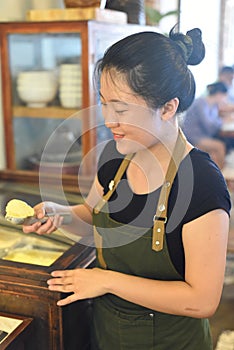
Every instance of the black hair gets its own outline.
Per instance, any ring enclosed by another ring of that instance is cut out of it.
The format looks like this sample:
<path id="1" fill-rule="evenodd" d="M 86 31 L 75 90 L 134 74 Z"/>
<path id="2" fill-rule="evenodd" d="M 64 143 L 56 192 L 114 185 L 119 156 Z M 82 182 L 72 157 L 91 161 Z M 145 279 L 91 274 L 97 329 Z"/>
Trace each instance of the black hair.
<path id="1" fill-rule="evenodd" d="M 217 81 L 219 82 L 217 82 L 207 85 L 207 90 L 209 95 L 214 95 L 218 93 L 223 93 L 223 94 L 227 93 L 228 90 L 226 86 L 223 82 Z"/>
<path id="2" fill-rule="evenodd" d="M 144 99 L 149 107 L 155 109 L 162 107 L 168 101 L 176 97 L 180 100 L 177 112 L 183 112 L 191 105 L 194 99 L 196 86 L 193 75 L 186 65 L 197 65 L 202 61 L 205 55 L 205 48 L 202 41 L 200 29 L 196 28 L 191 30 L 184 35 L 181 33 L 175 33 L 175 27 L 173 27 L 168 36 L 152 31 L 141 32 L 128 36 L 114 44 L 106 51 L 102 59 L 97 62 L 95 73 L 95 79 L 98 80 L 102 71 L 109 72 L 113 69 L 118 73 L 124 76 L 129 86 L 133 91 Z"/>
<path id="3" fill-rule="evenodd" d="M 224 66 L 220 68 L 219 74 L 226 74 L 226 73 L 230 74 L 234 74 L 234 68 L 231 66 Z"/>

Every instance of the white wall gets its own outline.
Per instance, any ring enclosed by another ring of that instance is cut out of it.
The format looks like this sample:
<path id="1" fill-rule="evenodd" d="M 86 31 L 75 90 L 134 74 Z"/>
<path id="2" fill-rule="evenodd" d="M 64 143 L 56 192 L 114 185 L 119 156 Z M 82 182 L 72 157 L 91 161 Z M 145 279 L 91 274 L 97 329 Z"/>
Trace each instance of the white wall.
<path id="1" fill-rule="evenodd" d="M 194 67 L 190 67 L 195 77 L 197 85 L 197 95 L 203 93 L 206 88 L 206 85 L 213 82 L 217 79 L 218 65 L 219 34 L 219 27 L 220 5 L 221 0 L 181 0 L 181 29 L 183 32 L 191 29 L 195 27 L 199 27 L 202 31 L 203 35 L 203 40 L 205 44 L 206 48 L 206 54 L 205 58 L 202 63 Z"/>
<path id="2" fill-rule="evenodd" d="M 206 55 L 204 60 L 199 65 L 194 67 L 190 66 L 191 70 L 194 74 L 197 86 L 197 96 L 203 93 L 206 89 L 206 85 L 213 82 L 217 79 L 218 65 L 219 34 L 220 6 L 221 0 L 180 0 L 181 5 L 180 20 L 180 30 L 185 33 L 189 30 L 196 27 L 201 28 L 203 35 L 203 40 L 206 47 Z M 176 24 L 178 19 L 174 16 L 168 16 L 161 20 L 159 27 L 162 32 L 169 33 L 170 29 Z M 175 10 L 178 5 L 178 0 L 160 0 L 160 11 L 164 13 Z"/>

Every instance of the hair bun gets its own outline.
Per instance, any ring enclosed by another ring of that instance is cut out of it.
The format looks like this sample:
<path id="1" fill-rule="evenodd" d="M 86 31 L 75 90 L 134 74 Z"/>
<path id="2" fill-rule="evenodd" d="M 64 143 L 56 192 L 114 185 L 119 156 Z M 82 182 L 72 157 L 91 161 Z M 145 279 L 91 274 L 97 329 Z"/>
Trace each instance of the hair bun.
<path id="1" fill-rule="evenodd" d="M 189 31 L 187 31 L 186 35 L 177 32 L 176 34 L 174 31 L 176 26 L 171 29 L 171 30 L 169 34 L 169 38 L 175 42 L 180 50 L 185 61 L 188 65 L 196 65 L 200 63 L 203 59 L 205 56 L 205 47 L 202 41 L 202 33 L 200 29 L 199 28 L 195 28 Z"/>
<path id="2" fill-rule="evenodd" d="M 199 64 L 204 58 L 205 56 L 205 48 L 204 44 L 202 40 L 202 33 L 200 29 L 198 28 L 194 28 L 186 33 L 186 35 L 190 37 L 192 39 L 193 45 L 193 49 L 192 53 L 189 58 L 187 63 L 191 65 L 195 65 Z"/>

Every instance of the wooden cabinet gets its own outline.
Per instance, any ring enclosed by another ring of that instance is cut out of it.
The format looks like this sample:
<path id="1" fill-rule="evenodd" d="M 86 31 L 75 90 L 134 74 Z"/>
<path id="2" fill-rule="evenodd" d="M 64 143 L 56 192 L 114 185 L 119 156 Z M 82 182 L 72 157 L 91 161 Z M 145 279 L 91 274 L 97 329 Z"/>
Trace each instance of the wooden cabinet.
<path id="1" fill-rule="evenodd" d="M 148 29 L 149 27 L 130 24 L 120 25 L 90 21 L 55 21 L 51 22 L 0 23 L 0 38 L 3 112 L 5 133 L 6 167 L 0 174 L 0 178 L 24 181 L 38 182 L 38 173 L 49 182 L 54 182 L 61 176 L 66 190 L 79 191 L 77 184 L 77 174 L 79 170 L 79 183 L 87 181 L 95 172 L 98 153 L 96 146 L 109 137 L 107 130 L 103 125 L 97 94 L 93 84 L 93 72 L 96 61 L 101 58 L 106 48 L 116 41 L 127 35 Z M 37 80 L 22 78 L 22 73 L 31 71 L 52 72 L 57 79 L 57 88 L 56 95 L 48 102 L 36 104 L 29 100 L 25 100 L 22 94 L 32 94 L 35 88 L 37 98 L 49 88 L 40 76 Z M 59 144 L 57 132 L 65 128 L 67 132 L 67 137 L 74 136 L 73 146 L 77 146 L 77 156 L 71 161 L 67 161 L 66 155 L 71 151 L 69 143 L 65 145 L 65 149 L 59 154 L 61 145 L 64 140 L 64 133 Z M 41 156 L 49 153 L 47 144 L 51 144 L 55 141 L 54 150 L 49 159 Z M 63 97 L 77 97 L 77 93 L 80 100 L 76 103 L 64 101 Z M 70 71 L 71 66 L 79 66 L 79 73 Z M 64 74 L 71 77 L 63 82 Z M 72 90 L 70 89 L 73 83 L 77 86 Z M 150 26 L 151 30 L 157 30 Z M 75 79 L 77 73 L 79 78 Z"/>
<path id="2" fill-rule="evenodd" d="M 48 291 L 47 281 L 50 277 L 51 270 L 70 269 L 78 267 L 89 268 L 95 259 L 95 252 L 92 241 L 88 242 L 76 237 L 58 231 L 48 236 L 41 236 L 34 234 L 24 235 L 20 227 L 8 223 L 0 215 L 0 312 L 9 315 L 18 315 L 23 318 L 32 319 L 30 330 L 24 338 L 14 339 L 13 345 L 21 340 L 23 350 L 69 350 L 88 349 L 89 339 L 89 322 L 91 310 L 91 304 L 89 300 L 76 302 L 64 307 L 58 307 L 55 302 L 66 296 L 61 293 Z M 0 200 L 1 206 L 5 207 L 5 203 L 12 198 L 22 199 L 33 205 L 40 201 L 40 192 L 38 187 L 26 185 L 8 183 L 1 183 Z M 77 203 L 81 200 L 79 195 L 68 194 L 66 200 L 71 204 Z M 56 192 L 49 199 L 62 203 Z M 21 349 L 12 345 L 8 349 L 15 350 Z"/>
<path id="3" fill-rule="evenodd" d="M 56 305 L 56 301 L 64 297 L 61 293 L 53 293 L 48 290 L 46 281 L 50 276 L 50 272 L 55 269 L 65 269 L 75 267 L 88 267 L 92 261 L 94 256 L 91 253 L 91 248 L 85 247 L 78 243 L 63 254 L 64 255 L 48 267 L 4 260 L 0 259 L 0 289 L 1 293 L 0 304 L 0 311 L 9 314 L 16 314 L 33 319 L 30 334 L 24 342 L 24 349 L 47 350 L 67 350 L 88 349 L 89 339 L 89 321 L 91 304 L 87 300 L 76 302 L 62 308 Z"/>

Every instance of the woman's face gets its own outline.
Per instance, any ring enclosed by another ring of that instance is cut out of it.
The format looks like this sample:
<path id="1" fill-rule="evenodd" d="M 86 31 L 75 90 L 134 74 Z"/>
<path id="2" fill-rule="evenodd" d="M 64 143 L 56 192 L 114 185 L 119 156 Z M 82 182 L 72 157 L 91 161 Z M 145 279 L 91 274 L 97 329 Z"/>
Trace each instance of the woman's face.
<path id="1" fill-rule="evenodd" d="M 104 72 L 101 77 L 100 86 L 100 94 L 102 106 L 102 111 L 104 118 L 106 127 L 110 129 L 113 135 L 118 151 L 123 154 L 131 153 L 135 153 L 140 150 L 144 149 L 148 149 L 154 146 L 158 142 L 162 127 L 162 122 L 160 116 L 160 110 L 154 111 L 148 107 L 144 99 L 133 92 L 129 87 L 121 75 L 115 72 L 110 74 L 108 72 Z"/>

